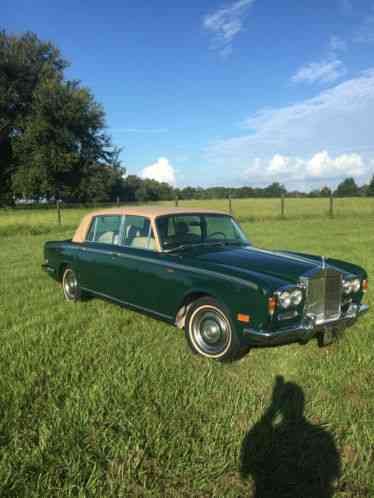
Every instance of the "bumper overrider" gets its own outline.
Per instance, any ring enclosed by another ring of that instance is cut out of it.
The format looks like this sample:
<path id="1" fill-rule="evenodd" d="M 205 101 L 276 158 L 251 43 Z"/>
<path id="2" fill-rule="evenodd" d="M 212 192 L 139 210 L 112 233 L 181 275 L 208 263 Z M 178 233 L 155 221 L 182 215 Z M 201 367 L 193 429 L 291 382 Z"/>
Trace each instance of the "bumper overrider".
<path id="1" fill-rule="evenodd" d="M 50 273 L 54 274 L 55 272 L 55 268 L 50 265 L 46 262 L 41 265 L 41 268 L 48 273 Z"/>
<path id="2" fill-rule="evenodd" d="M 296 342 L 305 343 L 319 334 L 327 330 L 333 330 L 338 331 L 352 325 L 357 319 L 361 315 L 367 312 L 369 307 L 365 304 L 351 304 L 347 312 L 343 314 L 336 320 L 325 321 L 317 324 L 314 316 L 306 316 L 300 324 L 286 328 L 279 329 L 274 331 L 256 330 L 248 328 L 243 329 L 243 337 L 248 344 L 262 346 L 272 346 Z"/>

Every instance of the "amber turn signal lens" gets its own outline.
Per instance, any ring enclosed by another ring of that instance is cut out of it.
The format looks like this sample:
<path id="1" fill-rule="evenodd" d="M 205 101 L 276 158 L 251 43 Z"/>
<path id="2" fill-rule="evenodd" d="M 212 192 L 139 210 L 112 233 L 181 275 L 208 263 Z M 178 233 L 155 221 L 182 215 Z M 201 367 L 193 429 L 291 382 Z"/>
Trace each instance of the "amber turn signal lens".
<path id="1" fill-rule="evenodd" d="M 248 323 L 250 322 L 250 315 L 244 314 L 239 313 L 237 316 L 237 320 L 241 322 Z"/>
<path id="2" fill-rule="evenodd" d="M 268 310 L 271 316 L 272 315 L 273 315 L 276 309 L 277 305 L 277 301 L 275 297 L 270 297 L 268 301 Z"/>
<path id="3" fill-rule="evenodd" d="M 368 280 L 366 279 L 362 281 L 362 288 L 363 292 L 367 292 L 368 290 Z"/>

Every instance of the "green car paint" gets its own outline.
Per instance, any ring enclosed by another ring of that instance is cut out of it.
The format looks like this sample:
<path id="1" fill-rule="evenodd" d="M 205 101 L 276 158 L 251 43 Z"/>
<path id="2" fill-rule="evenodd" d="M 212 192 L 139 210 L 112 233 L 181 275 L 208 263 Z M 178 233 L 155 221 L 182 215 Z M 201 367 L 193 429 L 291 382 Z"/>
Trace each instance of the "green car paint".
<path id="1" fill-rule="evenodd" d="M 209 246 L 197 245 L 172 252 L 151 250 L 104 243 L 84 241 L 80 243 L 67 240 L 46 242 L 44 249 L 45 262 L 43 266 L 56 280 L 61 280 L 64 268 L 68 266 L 74 270 L 78 278 L 79 285 L 82 290 L 167 321 L 176 325 L 178 312 L 186 304 L 201 296 L 210 296 L 225 307 L 235 325 L 236 331 L 242 344 L 276 344 L 298 340 L 297 332 L 303 321 L 303 302 L 296 306 L 290 316 L 280 320 L 281 311 L 278 307 L 273 315 L 268 310 L 269 299 L 286 286 L 298 286 L 304 275 L 319 269 L 324 265 L 340 272 L 343 279 L 357 277 L 361 280 L 367 279 L 367 273 L 363 268 L 344 261 L 332 259 L 322 260 L 319 256 L 279 251 L 268 251 L 256 248 L 248 244 L 233 245 L 217 244 Z M 363 293 L 362 289 L 350 296 L 350 303 L 357 305 L 357 313 L 366 311 L 367 307 L 361 304 Z M 250 315 L 250 325 L 238 320 L 238 314 Z M 285 332 L 284 337 L 276 340 L 279 332 Z M 290 338 L 285 331 L 292 331 Z"/>

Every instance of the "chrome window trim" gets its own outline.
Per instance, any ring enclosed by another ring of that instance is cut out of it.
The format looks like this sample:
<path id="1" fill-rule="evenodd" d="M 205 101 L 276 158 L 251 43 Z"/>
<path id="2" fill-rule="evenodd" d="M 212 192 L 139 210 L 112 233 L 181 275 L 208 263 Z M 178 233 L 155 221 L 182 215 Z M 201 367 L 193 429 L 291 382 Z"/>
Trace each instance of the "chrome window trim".
<path id="1" fill-rule="evenodd" d="M 94 220 L 94 229 L 93 238 L 92 238 L 94 242 L 96 238 L 97 226 L 97 215 Z"/>
<path id="2" fill-rule="evenodd" d="M 160 253 L 160 251 L 153 249 L 149 247 L 150 243 L 150 236 L 153 230 L 152 223 L 150 218 L 142 215 L 111 215 L 99 215 L 94 217 L 86 235 L 87 236 L 91 229 L 91 226 L 94 225 L 94 233 L 93 238 L 96 239 L 97 221 L 98 217 L 114 217 L 116 216 L 121 218 L 119 233 L 119 239 L 117 244 L 104 242 L 109 245 L 116 247 L 122 247 L 139 250 L 145 251 L 149 251 L 153 253 Z M 132 216 L 141 217 L 149 221 L 149 228 L 147 238 L 147 247 L 140 247 L 132 248 L 131 246 L 127 245 L 121 243 L 123 239 L 125 225 L 127 216 Z M 103 242 L 99 242 L 95 240 L 88 240 L 87 238 L 83 241 L 92 244 L 103 244 Z M 94 248 L 84 248 L 87 250 L 94 250 Z M 97 251 L 101 251 L 98 248 Z"/>
<path id="3" fill-rule="evenodd" d="M 148 236 L 147 245 L 147 249 L 149 249 L 150 242 L 150 238 L 152 229 L 151 222 L 149 224 Z"/>
<path id="4" fill-rule="evenodd" d="M 121 223 L 120 228 L 118 242 L 116 245 L 120 246 L 122 245 L 121 243 L 123 239 L 124 231 L 126 216 L 127 215 L 122 215 L 121 219 Z"/>

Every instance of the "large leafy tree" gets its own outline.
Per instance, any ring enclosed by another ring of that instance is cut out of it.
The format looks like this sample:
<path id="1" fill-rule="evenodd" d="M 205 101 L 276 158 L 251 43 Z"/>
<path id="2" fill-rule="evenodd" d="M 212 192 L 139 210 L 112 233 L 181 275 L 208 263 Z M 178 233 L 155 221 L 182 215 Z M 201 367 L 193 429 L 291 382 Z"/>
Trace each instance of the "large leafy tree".
<path id="1" fill-rule="evenodd" d="M 29 114 L 35 90 L 41 82 L 52 77 L 59 80 L 63 79 L 63 72 L 67 64 L 60 54 L 59 50 L 50 43 L 41 42 L 33 33 L 27 33 L 19 37 L 8 35 L 2 30 L 0 36 L 0 202 L 8 202 L 12 199 L 11 186 L 11 177 L 14 172 L 15 166 L 13 158 L 13 138 L 23 133 L 25 125 L 23 120 Z"/>
<path id="2" fill-rule="evenodd" d="M 108 200 L 120 186 L 123 172 L 119 168 L 118 151 L 112 145 L 110 139 L 105 132 L 105 115 L 101 106 L 96 103 L 91 93 L 77 82 L 64 80 L 64 70 L 67 66 L 58 49 L 51 44 L 39 40 L 37 36 L 30 33 L 17 37 L 0 32 L 0 203 L 9 202 L 15 195 L 20 197 L 74 200 Z M 96 184 L 99 188 L 95 193 L 92 186 Z"/>
<path id="3" fill-rule="evenodd" d="M 92 184 L 97 183 L 100 192 L 107 183 L 102 180 L 108 173 L 108 168 L 115 167 L 116 151 L 112 148 L 109 137 L 104 133 L 104 110 L 96 103 L 88 90 L 80 87 L 77 82 L 61 82 L 54 80 L 48 80 L 40 85 L 35 93 L 29 117 L 25 121 L 26 125 L 24 133 L 14 138 L 14 149 L 17 166 L 13 179 L 13 188 L 18 195 L 26 197 L 44 197 L 48 199 L 85 200 L 92 194 Z M 88 180 L 93 176 L 99 176 L 96 182 Z M 107 201 L 107 195 L 94 196 L 96 201 L 98 196 Z M 106 165 L 106 169 L 100 172 L 100 164 Z"/>

